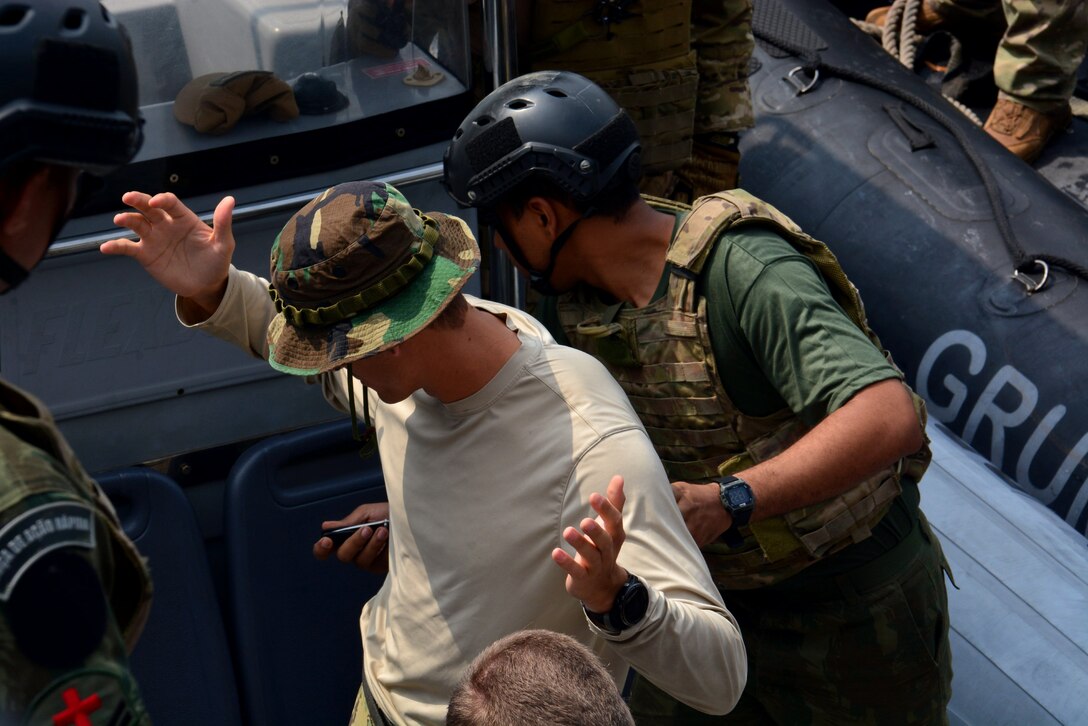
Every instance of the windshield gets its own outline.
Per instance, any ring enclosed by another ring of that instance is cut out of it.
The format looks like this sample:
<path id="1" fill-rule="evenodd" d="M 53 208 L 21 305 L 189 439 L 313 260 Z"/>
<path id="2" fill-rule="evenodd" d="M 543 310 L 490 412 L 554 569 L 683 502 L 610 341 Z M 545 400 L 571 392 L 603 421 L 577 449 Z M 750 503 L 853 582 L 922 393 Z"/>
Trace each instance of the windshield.
<path id="1" fill-rule="evenodd" d="M 466 4 L 443 0 L 103 0 L 129 31 L 139 71 L 142 112 L 145 118 L 145 142 L 133 163 L 108 179 L 103 201 L 128 188 L 151 188 L 188 195 L 223 190 L 260 181 L 344 167 L 449 138 L 468 108 L 469 62 Z"/>

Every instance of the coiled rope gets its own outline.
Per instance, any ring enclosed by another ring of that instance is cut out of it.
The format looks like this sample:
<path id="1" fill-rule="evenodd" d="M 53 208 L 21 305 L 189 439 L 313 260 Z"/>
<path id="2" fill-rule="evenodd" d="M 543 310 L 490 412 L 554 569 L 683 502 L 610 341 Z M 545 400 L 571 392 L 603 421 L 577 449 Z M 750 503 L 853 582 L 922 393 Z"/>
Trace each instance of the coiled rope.
<path id="1" fill-rule="evenodd" d="M 925 36 L 918 32 L 919 17 L 924 0 L 894 0 L 887 14 L 881 37 L 883 48 L 909 70 L 915 71 L 918 48 Z M 982 120 L 968 107 L 953 97 L 942 94 L 945 99 L 977 125 L 983 125 Z"/>

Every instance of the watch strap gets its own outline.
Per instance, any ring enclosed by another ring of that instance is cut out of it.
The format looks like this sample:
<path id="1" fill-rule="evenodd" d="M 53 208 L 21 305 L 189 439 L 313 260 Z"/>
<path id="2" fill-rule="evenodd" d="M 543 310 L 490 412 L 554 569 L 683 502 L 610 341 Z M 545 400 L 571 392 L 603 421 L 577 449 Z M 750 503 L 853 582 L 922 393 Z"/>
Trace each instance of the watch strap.
<path id="1" fill-rule="evenodd" d="M 603 613 L 599 613 L 588 610 L 583 604 L 583 609 L 588 619 L 601 630 L 611 635 L 617 635 L 641 621 L 645 614 L 648 600 L 644 584 L 635 574 L 629 574 L 627 581 L 622 585 L 617 593 L 610 610 Z M 630 612 L 630 607 L 634 607 L 641 612 Z"/>

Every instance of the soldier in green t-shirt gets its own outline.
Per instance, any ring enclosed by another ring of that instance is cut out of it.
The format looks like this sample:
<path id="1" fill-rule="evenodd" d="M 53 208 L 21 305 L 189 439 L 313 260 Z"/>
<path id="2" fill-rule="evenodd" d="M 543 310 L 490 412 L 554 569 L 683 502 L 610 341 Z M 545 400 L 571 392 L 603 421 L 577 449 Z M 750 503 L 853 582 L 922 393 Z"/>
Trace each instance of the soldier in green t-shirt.
<path id="1" fill-rule="evenodd" d="M 123 533 L 111 504 L 78 462 L 44 407 L 28 393 L 0 380 L 0 724 L 149 723 L 126 657 L 146 622 L 152 592 L 147 567 L 131 542 Z M 0 85 L 0 294 L 11 293 L 40 261 L 74 206 L 81 173 L 103 173 L 130 160 L 141 144 L 136 72 L 128 37 L 107 10 L 92 0 L 37 0 L 31 4 L 8 4 L 0 8 L 0 64 L 4 80 Z"/>
<path id="2" fill-rule="evenodd" d="M 943 555 L 919 508 L 918 484 L 929 462 L 924 406 L 907 386 L 867 322 L 859 296 L 828 248 L 769 205 L 738 189 L 702 197 L 689 206 L 638 195 L 641 143 L 632 122 L 598 85 L 571 72 L 532 73 L 505 84 L 480 102 L 460 126 L 445 154 L 446 187 L 457 202 L 477 209 L 544 299 L 542 317 L 557 338 L 593 354 L 604 363 L 628 394 L 673 482 L 674 494 L 726 602 L 738 617 L 749 657 L 748 687 L 728 723 L 938 723 L 946 721 L 951 677 Z M 638 724 L 716 722 L 638 681 L 630 703 Z"/>

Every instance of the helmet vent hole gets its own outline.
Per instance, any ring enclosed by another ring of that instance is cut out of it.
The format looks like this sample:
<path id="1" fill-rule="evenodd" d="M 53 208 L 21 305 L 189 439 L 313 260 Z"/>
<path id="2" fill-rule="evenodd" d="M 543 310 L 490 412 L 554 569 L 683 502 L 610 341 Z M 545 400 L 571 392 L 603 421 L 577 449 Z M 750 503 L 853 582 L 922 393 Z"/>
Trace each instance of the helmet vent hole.
<path id="1" fill-rule="evenodd" d="M 492 118 L 485 115 L 477 118 L 475 122 L 478 127 L 486 126 L 492 122 Z"/>
<path id="2" fill-rule="evenodd" d="M 524 99 L 517 99 L 508 103 L 507 106 L 509 109 L 516 110 L 520 110 L 534 106 L 531 102 Z"/>
<path id="3" fill-rule="evenodd" d="M 464 132 L 462 128 L 458 128 L 454 135 L 454 139 L 460 139 Z"/>
<path id="4" fill-rule="evenodd" d="M 25 5 L 6 5 L 0 9 L 0 27 L 14 27 L 19 25 L 28 15 L 30 11 L 29 7 Z"/>
<path id="5" fill-rule="evenodd" d="M 86 13 L 83 9 L 71 8 L 65 14 L 62 23 L 64 29 L 71 32 L 77 32 L 82 30 L 87 20 Z"/>
<path id="6" fill-rule="evenodd" d="M 565 98 L 569 96 L 563 91 L 559 89 L 554 88 L 550 88 L 545 90 L 547 94 L 557 98 Z"/>

